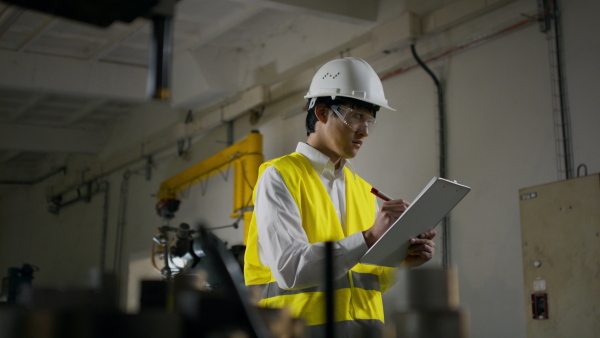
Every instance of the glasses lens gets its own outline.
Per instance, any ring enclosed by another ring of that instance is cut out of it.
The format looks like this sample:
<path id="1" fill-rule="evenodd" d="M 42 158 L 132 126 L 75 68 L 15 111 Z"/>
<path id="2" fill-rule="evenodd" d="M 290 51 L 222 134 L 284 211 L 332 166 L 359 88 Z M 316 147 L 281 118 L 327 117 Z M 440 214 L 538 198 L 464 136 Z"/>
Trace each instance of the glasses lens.
<path id="1" fill-rule="evenodd" d="M 376 123 L 376 119 L 366 110 L 359 108 L 360 109 L 355 109 L 344 106 L 340 106 L 332 105 L 331 108 L 345 124 L 353 130 L 359 132 L 364 132 L 366 129 L 368 133 L 372 132 L 374 128 Z"/>

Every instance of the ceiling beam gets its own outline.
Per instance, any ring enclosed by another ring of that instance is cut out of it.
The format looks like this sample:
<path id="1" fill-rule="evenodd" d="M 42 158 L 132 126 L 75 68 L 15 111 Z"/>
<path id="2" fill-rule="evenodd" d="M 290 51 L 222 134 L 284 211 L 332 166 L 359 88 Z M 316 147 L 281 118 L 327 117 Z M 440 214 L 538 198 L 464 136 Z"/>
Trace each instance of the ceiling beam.
<path id="1" fill-rule="evenodd" d="M 0 87 L 15 88 L 40 92 L 59 92 L 84 95 L 92 95 L 96 97 L 110 97 L 116 99 L 146 100 L 146 83 L 148 75 L 147 70 L 140 67 L 121 65 L 103 62 L 98 63 L 61 57 L 0 50 Z"/>
<path id="2" fill-rule="evenodd" d="M 106 139 L 106 135 L 98 131 L 91 131 L 63 129 L 34 126 L 29 126 L 4 123 L 0 125 L 0 150 L 11 151 L 53 152 L 86 153 L 99 153 L 103 147 Z"/>
<path id="3" fill-rule="evenodd" d="M 16 151 L 3 151 L 1 155 L 0 153 L 0 163 L 5 163 L 9 161 L 19 155 L 22 152 Z"/>
<path id="4" fill-rule="evenodd" d="M 321 0 L 255 0 L 251 1 L 247 0 L 234 0 L 239 2 L 257 4 L 266 8 L 271 8 L 279 10 L 301 14 L 308 13 L 314 15 L 319 15 L 331 18 L 336 20 L 357 23 L 373 23 L 377 21 L 379 4 L 379 0 L 329 0 L 325 1 Z"/>
<path id="5" fill-rule="evenodd" d="M 189 44 L 176 48 L 180 49 L 184 48 L 185 50 L 192 51 L 196 50 L 220 36 L 228 32 L 237 26 L 259 13 L 263 8 L 256 6 L 251 6 L 240 12 L 235 12 L 232 14 L 220 19 L 217 24 L 206 30 L 202 31 L 201 38 Z"/>
<path id="6" fill-rule="evenodd" d="M 516 1 L 514 0 L 495 0 L 491 1 L 487 0 L 460 0 L 436 10 L 428 15 L 424 16 L 423 25 L 423 34 L 433 34 L 458 25 L 496 9 L 507 4 Z"/>
<path id="7" fill-rule="evenodd" d="M 99 48 L 92 53 L 89 59 L 91 61 L 96 61 L 100 60 L 104 57 L 109 54 L 116 49 L 128 39 L 136 34 L 140 31 L 145 27 L 151 24 L 147 19 L 143 18 L 138 18 L 133 22 L 128 25 L 129 30 L 118 36 L 112 40 L 105 44 L 100 46 Z"/>
<path id="8" fill-rule="evenodd" d="M 35 94 L 20 107 L 12 112 L 7 120 L 9 122 L 13 121 L 26 111 L 38 104 L 40 102 L 47 98 L 50 95 L 43 93 L 38 93 L 40 94 Z"/>
<path id="9" fill-rule="evenodd" d="M 70 116 L 64 120 L 61 126 L 66 127 L 86 116 L 98 108 L 105 104 L 109 100 L 103 99 L 97 99 L 99 100 L 94 100 L 79 109 Z"/>
<path id="10" fill-rule="evenodd" d="M 43 34 L 53 28 L 59 21 L 57 17 L 48 16 L 47 18 L 41 25 L 31 32 L 30 32 L 28 36 L 17 49 L 20 52 L 24 51 L 29 46 L 42 37 Z"/>
<path id="11" fill-rule="evenodd" d="M 24 9 L 16 6 L 12 6 L 8 5 L 0 14 L 0 36 L 2 36 L 12 25 L 24 12 Z"/>

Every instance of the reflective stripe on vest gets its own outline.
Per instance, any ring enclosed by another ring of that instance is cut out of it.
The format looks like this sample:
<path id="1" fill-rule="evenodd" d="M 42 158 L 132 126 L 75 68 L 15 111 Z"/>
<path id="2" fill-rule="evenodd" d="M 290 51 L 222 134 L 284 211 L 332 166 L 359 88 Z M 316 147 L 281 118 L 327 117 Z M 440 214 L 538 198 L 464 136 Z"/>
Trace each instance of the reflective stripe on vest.
<path id="1" fill-rule="evenodd" d="M 286 295 L 291 295 L 312 292 L 325 292 L 325 286 L 321 285 L 302 289 L 288 290 L 280 288 L 276 282 L 273 282 L 262 286 L 264 287 L 262 295 L 262 299 Z M 364 290 L 381 291 L 378 276 L 376 275 L 365 273 L 358 273 L 351 270 L 354 287 L 359 288 Z M 334 282 L 334 290 L 342 289 L 351 287 L 347 274 L 343 277 Z"/>

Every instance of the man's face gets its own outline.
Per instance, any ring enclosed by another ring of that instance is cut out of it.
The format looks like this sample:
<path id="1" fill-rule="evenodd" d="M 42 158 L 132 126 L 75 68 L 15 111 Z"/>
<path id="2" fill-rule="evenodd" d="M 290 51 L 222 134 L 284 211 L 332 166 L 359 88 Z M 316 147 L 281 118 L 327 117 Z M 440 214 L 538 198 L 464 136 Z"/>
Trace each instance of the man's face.
<path id="1" fill-rule="evenodd" d="M 328 120 L 326 124 L 322 125 L 327 145 L 332 154 L 329 155 L 330 158 L 338 157 L 339 158 L 354 158 L 362 146 L 365 139 L 369 134 L 368 121 L 373 117 L 373 113 L 365 109 L 349 106 L 343 106 L 336 109 L 338 111 L 345 109 L 353 109 L 347 113 L 353 115 L 346 118 L 346 122 L 351 118 L 355 119 L 353 123 L 346 124 L 332 109 L 328 109 Z M 352 127 L 357 129 L 353 131 Z M 357 119 L 365 122 L 357 121 Z"/>

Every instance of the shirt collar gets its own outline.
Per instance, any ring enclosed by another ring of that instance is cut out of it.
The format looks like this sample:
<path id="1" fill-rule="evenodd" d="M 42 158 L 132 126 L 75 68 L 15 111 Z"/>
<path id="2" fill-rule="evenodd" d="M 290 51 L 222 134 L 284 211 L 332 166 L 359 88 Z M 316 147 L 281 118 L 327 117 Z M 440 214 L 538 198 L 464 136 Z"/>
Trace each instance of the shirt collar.
<path id="1" fill-rule="evenodd" d="M 315 148 L 303 142 L 299 142 L 295 151 L 305 156 L 309 162 L 318 173 L 325 176 L 329 171 L 333 177 L 333 174 L 337 179 L 343 172 L 343 168 L 346 167 L 350 170 L 356 180 L 355 168 L 352 163 L 347 159 L 341 159 L 342 163 L 339 169 L 337 175 L 334 171 L 334 165 L 328 156 L 325 155 Z"/>

